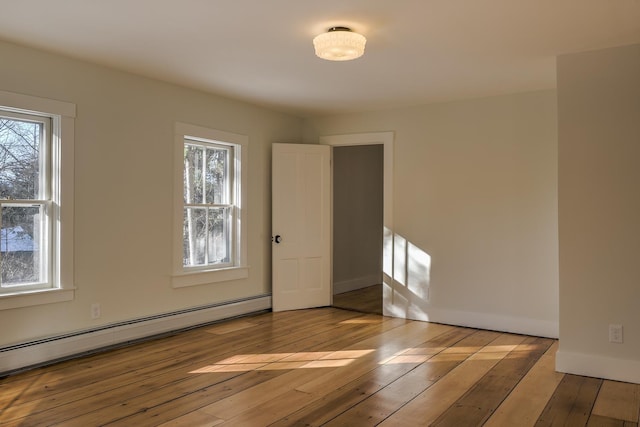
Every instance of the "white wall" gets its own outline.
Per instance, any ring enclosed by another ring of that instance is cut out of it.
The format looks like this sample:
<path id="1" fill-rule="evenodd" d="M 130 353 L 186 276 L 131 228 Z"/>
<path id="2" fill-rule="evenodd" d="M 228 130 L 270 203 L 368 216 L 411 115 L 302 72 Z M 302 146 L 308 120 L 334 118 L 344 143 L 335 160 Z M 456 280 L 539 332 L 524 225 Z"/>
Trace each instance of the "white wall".
<path id="1" fill-rule="evenodd" d="M 0 311 L 0 324 L 5 325 L 0 336 L 0 346 L 23 341 L 186 308 L 269 293 L 271 280 L 270 253 L 270 155 L 272 142 L 299 142 L 303 124 L 300 119 L 230 100 L 7 43 L 0 43 L 0 90 L 71 102 L 77 105 L 75 139 L 75 299 L 69 302 Z M 249 136 L 248 253 L 249 279 L 177 289 L 170 287 L 172 243 L 172 189 L 174 126 L 176 120 Z M 102 304 L 102 318 L 95 320 L 90 319 L 90 305 L 97 302 Z"/>
<path id="2" fill-rule="evenodd" d="M 433 321 L 549 336 L 558 335 L 557 164 L 556 91 L 545 91 L 394 110 L 332 116 L 306 120 L 305 140 L 311 142 L 321 135 L 385 131 L 395 131 L 394 149 L 393 208 L 396 255 L 391 312 L 398 315 Z"/>
<path id="3" fill-rule="evenodd" d="M 559 172 L 560 301 L 560 344 L 557 359 L 557 370 L 573 373 L 640 383 L 640 81 L 640 44 L 624 47 L 567 55 L 558 58 Z M 608 324 L 623 324 L 624 344 L 608 343 Z"/>

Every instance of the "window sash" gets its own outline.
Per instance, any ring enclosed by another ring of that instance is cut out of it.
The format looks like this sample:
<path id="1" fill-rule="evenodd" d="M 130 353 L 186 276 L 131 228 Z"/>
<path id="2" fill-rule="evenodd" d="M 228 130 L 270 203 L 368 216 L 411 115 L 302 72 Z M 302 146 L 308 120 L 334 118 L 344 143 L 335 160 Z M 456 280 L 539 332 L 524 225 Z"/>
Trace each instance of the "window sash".
<path id="1" fill-rule="evenodd" d="M 184 139 L 185 156 L 183 168 L 184 172 L 184 202 L 190 204 L 206 204 L 210 205 L 221 204 L 235 204 L 235 197 L 233 189 L 235 175 L 234 174 L 234 151 L 233 146 L 211 142 L 199 141 L 189 138 Z M 225 154 L 223 167 L 222 178 L 223 182 L 219 187 L 218 192 L 213 189 L 209 191 L 210 187 L 214 185 L 207 177 L 213 174 L 209 169 L 209 157 L 210 151 L 221 151 Z M 201 151 L 199 158 L 192 159 L 193 163 L 188 166 L 186 157 L 188 154 L 187 150 L 195 150 Z M 195 180 L 199 176 L 200 182 L 191 183 L 190 180 Z M 188 168 L 193 171 L 193 177 L 191 172 Z"/>
<path id="2" fill-rule="evenodd" d="M 225 268 L 235 266 L 235 244 L 237 209 L 232 205 L 217 205 L 213 207 L 205 205 L 198 205 L 194 206 L 185 206 L 183 228 L 187 235 L 183 235 L 184 254 L 183 261 L 184 270 L 191 271 L 215 268 Z M 221 234 L 212 229 L 216 225 L 211 223 L 211 216 L 213 211 L 223 211 Z M 222 250 L 224 257 L 220 258 L 214 254 L 219 252 L 217 243 L 222 243 Z M 198 211 L 203 211 L 204 218 L 188 216 Z M 196 226 L 199 221 L 204 227 Z"/>
<path id="3" fill-rule="evenodd" d="M 33 198 L 21 199 L 1 199 L 0 204 L 3 214 L 5 208 L 32 208 L 37 207 L 40 217 L 33 226 L 38 231 L 37 236 L 34 230 L 31 243 L 33 258 L 30 261 L 27 254 L 27 264 L 33 264 L 34 276 L 37 269 L 37 280 L 14 283 L 4 280 L 0 274 L 0 294 L 51 288 L 55 286 L 53 268 L 53 230 L 52 225 L 55 207 L 52 198 L 53 181 L 51 164 L 52 160 L 52 121 L 50 117 L 33 113 L 1 108 L 0 117 L 7 120 L 40 124 L 38 143 L 38 175 L 36 179 L 38 190 Z M 0 252 L 0 265 L 4 271 L 4 262 L 11 259 L 18 260 L 19 255 L 9 255 L 9 251 Z M 2 216 L 0 216 L 0 226 L 3 230 L 6 239 L 11 231 L 9 227 L 5 229 L 2 225 Z M 4 241 L 5 249 L 8 249 L 8 242 Z"/>
<path id="4" fill-rule="evenodd" d="M 51 245 L 52 239 L 50 223 L 50 218 L 51 202 L 43 200 L 39 201 L 34 200 L 30 201 L 3 201 L 0 201 L 0 208 L 4 213 L 4 208 L 38 208 L 38 215 L 37 222 L 34 226 L 33 239 L 30 243 L 32 244 L 32 252 L 38 266 L 33 268 L 37 271 L 37 276 L 39 280 L 31 281 L 25 281 L 17 283 L 5 282 L 0 278 L 0 288 L 9 291 L 14 292 L 18 290 L 26 290 L 36 288 L 48 288 L 52 287 L 51 279 L 52 275 L 51 253 L 52 249 Z M 8 248 L 8 240 L 0 241 L 0 264 L 4 270 L 3 264 L 6 259 L 10 259 Z M 8 239 L 9 229 L 6 229 L 3 238 Z M 3 215 L 0 215 L 0 228 L 2 225 L 2 221 Z"/>
<path id="5" fill-rule="evenodd" d="M 183 141 L 183 236 L 183 257 L 182 266 L 185 271 L 193 271 L 225 268 L 235 266 L 237 262 L 236 245 L 238 213 L 238 208 L 235 204 L 237 183 L 234 169 L 235 155 L 234 146 L 198 138 L 185 137 Z M 214 150 L 224 152 L 221 182 L 218 189 L 209 192 L 215 172 L 210 170 L 209 154 Z M 210 215 L 221 210 L 223 214 L 221 235 L 216 235 L 210 222 Z M 217 246 L 221 239 L 224 247 L 223 251 L 226 255 L 221 259 L 215 255 Z M 193 214 L 199 211 L 204 211 L 204 218 L 193 218 Z M 204 224 L 204 230 L 197 228 L 198 221 Z M 191 156 L 191 162 L 187 163 L 187 156 Z"/>

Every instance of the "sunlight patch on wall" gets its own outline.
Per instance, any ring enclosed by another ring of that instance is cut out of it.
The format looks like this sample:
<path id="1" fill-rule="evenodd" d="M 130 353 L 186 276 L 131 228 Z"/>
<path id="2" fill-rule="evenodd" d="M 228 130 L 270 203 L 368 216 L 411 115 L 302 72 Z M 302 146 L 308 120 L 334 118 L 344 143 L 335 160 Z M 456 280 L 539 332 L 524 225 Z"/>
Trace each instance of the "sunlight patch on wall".
<path id="1" fill-rule="evenodd" d="M 383 232 L 383 272 L 385 276 L 392 277 L 393 275 L 393 244 L 394 240 L 393 231 L 388 228 L 389 227 L 384 227 Z"/>
<path id="2" fill-rule="evenodd" d="M 429 297 L 430 272 L 431 268 L 431 259 L 430 255 L 400 235 L 396 234 L 394 238 L 394 273 L 393 277 L 395 281 L 405 287 L 420 299 L 428 301 Z"/>
<path id="3" fill-rule="evenodd" d="M 399 234 L 391 234 L 389 239 L 385 238 L 384 281 L 383 291 L 384 313 L 391 316 L 405 318 L 414 318 L 415 312 L 420 312 L 418 317 L 422 320 L 429 320 L 424 308 L 428 304 L 430 297 L 430 285 L 432 260 L 430 255 L 425 251 Z M 385 235 L 391 231 L 385 228 Z"/>

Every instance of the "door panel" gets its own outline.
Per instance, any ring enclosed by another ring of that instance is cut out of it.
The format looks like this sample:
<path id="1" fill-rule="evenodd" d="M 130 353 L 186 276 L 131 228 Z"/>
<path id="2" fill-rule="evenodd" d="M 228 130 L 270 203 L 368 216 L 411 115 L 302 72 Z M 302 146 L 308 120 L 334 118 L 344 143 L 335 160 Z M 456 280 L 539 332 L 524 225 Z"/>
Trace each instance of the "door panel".
<path id="1" fill-rule="evenodd" d="M 274 240 L 272 247 L 273 291 L 273 310 L 278 311 L 326 306 L 331 304 L 330 220 L 331 216 L 330 189 L 330 147 L 318 145 L 292 144 L 273 144 L 272 176 L 272 233 Z M 274 236 L 280 236 L 278 244 Z"/>

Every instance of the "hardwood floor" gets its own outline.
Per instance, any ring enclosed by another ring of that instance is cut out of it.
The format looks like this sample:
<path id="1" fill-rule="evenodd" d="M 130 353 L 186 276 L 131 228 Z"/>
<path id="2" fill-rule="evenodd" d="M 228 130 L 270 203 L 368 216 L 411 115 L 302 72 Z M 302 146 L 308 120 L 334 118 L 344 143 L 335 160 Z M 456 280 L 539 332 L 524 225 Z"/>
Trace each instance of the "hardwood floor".
<path id="1" fill-rule="evenodd" d="M 382 301 L 383 297 L 382 292 L 382 285 L 378 284 L 364 288 L 334 295 L 333 300 L 333 306 L 335 307 L 358 311 L 365 313 L 382 314 Z"/>
<path id="2" fill-rule="evenodd" d="M 554 373 L 555 340 L 390 318 L 332 308 L 275 313 L 265 313 L 192 330 L 169 337 L 36 369 L 0 380 L 0 425 L 5 426 L 228 426 L 367 426 L 371 425 L 394 426 L 535 426 L 542 425 L 637 426 L 640 409 L 640 385 Z"/>

